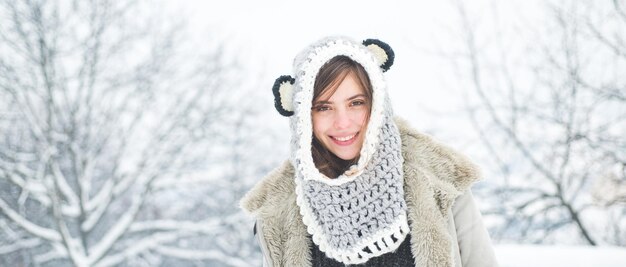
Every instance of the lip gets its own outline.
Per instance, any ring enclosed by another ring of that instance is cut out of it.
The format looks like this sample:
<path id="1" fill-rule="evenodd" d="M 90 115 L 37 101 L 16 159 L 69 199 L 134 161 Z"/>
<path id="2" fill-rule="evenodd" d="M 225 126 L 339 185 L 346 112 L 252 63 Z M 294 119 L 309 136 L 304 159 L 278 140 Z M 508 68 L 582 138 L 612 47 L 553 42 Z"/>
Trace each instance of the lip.
<path id="1" fill-rule="evenodd" d="M 343 146 L 348 146 L 352 144 L 356 141 L 358 136 L 359 136 L 360 132 L 358 132 L 350 139 L 345 141 L 341 141 L 334 138 L 335 137 L 330 136 L 330 138 L 336 145 Z"/>

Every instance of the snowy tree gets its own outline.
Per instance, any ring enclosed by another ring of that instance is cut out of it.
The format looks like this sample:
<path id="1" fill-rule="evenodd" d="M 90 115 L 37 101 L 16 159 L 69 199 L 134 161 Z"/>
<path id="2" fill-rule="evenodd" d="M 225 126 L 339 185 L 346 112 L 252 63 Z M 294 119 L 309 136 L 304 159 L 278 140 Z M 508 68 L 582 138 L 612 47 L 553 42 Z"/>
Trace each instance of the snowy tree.
<path id="1" fill-rule="evenodd" d="M 50 1 L 40 0 L 18 1 L 1 0 L 0 5 L 0 266 L 152 266 L 202 262 L 228 266 L 248 266 L 258 261 L 258 251 L 250 241 L 252 225 L 236 210 L 236 201 L 250 184 L 240 177 L 258 176 L 257 172 L 265 172 L 264 161 L 256 161 L 255 154 L 240 158 L 228 146 L 242 138 L 254 121 L 253 104 L 246 110 L 236 109 L 246 102 L 233 92 L 241 85 L 235 82 L 240 67 L 219 42 L 206 43 L 199 47 L 186 47 L 183 23 L 158 16 L 158 5 L 137 1 Z M 231 178 L 231 188 L 215 182 Z M 252 161 L 245 169 L 233 164 Z M 231 164 L 234 170 L 215 166 Z M 230 195 L 230 199 L 221 199 L 218 193 Z M 242 227 L 251 230 L 241 234 Z M 190 56 L 182 51 L 194 51 Z"/>
<path id="2" fill-rule="evenodd" d="M 622 0 L 593 2 L 567 1 L 510 2 L 506 4 L 496 1 L 477 9 L 466 6 L 460 1 L 454 1 L 461 27 L 458 36 L 459 49 L 451 54 L 459 82 L 457 86 L 466 98 L 468 117 L 482 142 L 482 149 L 495 167 L 490 173 L 491 186 L 486 186 L 481 194 L 490 206 L 486 208 L 489 220 L 495 223 L 491 233 L 497 239 L 536 243 L 557 243 L 626 246 L 626 7 Z"/>

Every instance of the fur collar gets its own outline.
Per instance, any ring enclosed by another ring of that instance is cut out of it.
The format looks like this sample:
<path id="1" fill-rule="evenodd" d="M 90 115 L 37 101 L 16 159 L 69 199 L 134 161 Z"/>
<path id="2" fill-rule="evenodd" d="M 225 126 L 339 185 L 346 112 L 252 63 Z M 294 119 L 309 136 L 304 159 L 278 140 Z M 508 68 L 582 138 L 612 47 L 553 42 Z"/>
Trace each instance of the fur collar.
<path id="1" fill-rule="evenodd" d="M 408 218 L 410 226 L 411 249 L 415 259 L 416 266 L 454 266 L 451 250 L 452 240 L 447 229 L 447 213 L 455 199 L 471 186 L 480 176 L 479 169 L 464 156 L 411 128 L 404 120 L 396 119 L 396 123 L 400 131 L 404 162 L 404 188 L 408 211 Z M 288 160 L 269 174 L 244 196 L 241 202 L 241 207 L 254 215 L 263 222 L 263 234 L 274 263 L 280 266 L 310 266 L 310 241 L 296 202 L 294 170 Z"/>

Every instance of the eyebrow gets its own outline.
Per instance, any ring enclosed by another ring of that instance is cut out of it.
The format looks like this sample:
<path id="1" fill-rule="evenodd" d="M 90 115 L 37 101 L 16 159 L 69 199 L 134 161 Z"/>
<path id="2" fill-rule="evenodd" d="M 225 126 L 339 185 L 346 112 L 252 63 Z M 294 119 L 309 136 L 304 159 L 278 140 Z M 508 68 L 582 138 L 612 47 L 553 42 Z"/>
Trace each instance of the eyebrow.
<path id="1" fill-rule="evenodd" d="M 324 100 L 319 100 L 321 101 L 317 101 L 313 104 L 317 105 L 324 104 L 330 104 L 334 103 L 332 101 Z M 349 101 L 355 99 L 359 97 L 366 97 L 365 94 L 357 94 L 347 99 L 346 101 Z"/>

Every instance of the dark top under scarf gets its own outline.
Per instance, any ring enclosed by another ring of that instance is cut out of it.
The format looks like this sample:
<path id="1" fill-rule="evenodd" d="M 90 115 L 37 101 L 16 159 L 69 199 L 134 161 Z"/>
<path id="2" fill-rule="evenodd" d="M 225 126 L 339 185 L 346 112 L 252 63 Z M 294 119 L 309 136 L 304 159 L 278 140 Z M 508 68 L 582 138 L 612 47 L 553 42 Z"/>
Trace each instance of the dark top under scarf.
<path id="1" fill-rule="evenodd" d="M 344 264 L 326 256 L 325 253 L 320 251 L 318 246 L 313 242 L 311 241 L 312 246 L 311 250 L 312 260 L 312 267 L 342 267 L 346 266 L 365 267 L 376 267 L 380 266 L 391 267 L 405 267 L 414 266 L 415 262 L 411 251 L 410 242 L 410 238 L 405 238 L 399 247 L 395 251 L 386 253 L 376 257 L 371 258 L 365 263 L 354 265 L 348 265 Z"/>

